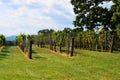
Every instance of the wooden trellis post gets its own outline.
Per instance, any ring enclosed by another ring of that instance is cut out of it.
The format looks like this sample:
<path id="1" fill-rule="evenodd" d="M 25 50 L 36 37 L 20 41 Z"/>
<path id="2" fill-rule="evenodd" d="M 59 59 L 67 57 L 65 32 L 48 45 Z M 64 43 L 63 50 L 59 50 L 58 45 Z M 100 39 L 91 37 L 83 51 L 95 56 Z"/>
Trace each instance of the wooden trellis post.
<path id="1" fill-rule="evenodd" d="M 32 59 L 32 41 L 29 35 L 28 40 L 28 58 L 31 59 Z"/>
<path id="2" fill-rule="evenodd" d="M 70 56 L 73 56 L 74 50 L 74 38 L 72 38 L 72 39 L 71 43 L 72 41 L 71 47 L 71 51 Z"/>

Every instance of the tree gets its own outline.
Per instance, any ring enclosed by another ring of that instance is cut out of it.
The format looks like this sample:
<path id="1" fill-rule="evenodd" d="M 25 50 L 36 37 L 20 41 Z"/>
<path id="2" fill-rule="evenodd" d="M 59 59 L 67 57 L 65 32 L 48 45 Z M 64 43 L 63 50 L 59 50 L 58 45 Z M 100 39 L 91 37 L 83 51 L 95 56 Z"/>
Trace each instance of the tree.
<path id="1" fill-rule="evenodd" d="M 120 19 L 120 13 L 119 15 L 120 9 L 120 1 L 118 0 L 71 0 L 71 4 L 74 6 L 73 10 L 74 8 L 74 12 L 76 15 L 75 21 L 73 21 L 75 27 L 79 27 L 83 29 L 93 30 L 97 29 L 95 30 L 98 30 L 100 25 L 101 28 L 102 26 L 105 31 L 110 31 L 110 30 L 114 31 L 116 29 L 116 25 L 119 23 Z M 115 3 L 112 7 L 111 9 L 103 8 L 102 6 L 98 6 L 104 2 L 105 1 L 113 1 Z M 86 45 L 84 44 L 86 44 L 85 40 L 86 41 L 88 40 L 84 39 L 84 43 L 83 46 L 86 47 Z M 111 46 L 115 46 L 114 45 L 114 41 L 110 41 L 112 42 L 111 45 Z M 115 37 L 115 32 L 111 32 L 114 33 L 112 38 L 116 38 Z M 111 51 L 110 49 L 111 53 L 113 51 L 113 47 L 111 47 Z M 105 42 L 105 47 L 106 45 L 106 40 Z M 108 36 L 104 37 L 107 38 L 107 37 Z M 111 39 L 113 40 L 115 39 Z"/>
<path id="2" fill-rule="evenodd" d="M 6 40 L 4 35 L 0 34 L 0 46 L 3 46 L 4 45 Z"/>
<path id="3" fill-rule="evenodd" d="M 57 37 L 58 33 L 54 31 L 52 34 L 53 43 L 53 47 L 55 48 L 53 48 L 56 53 L 57 49 L 56 51 L 57 40 L 58 42 Z"/>
<path id="4" fill-rule="evenodd" d="M 74 38 L 72 38 L 71 45 L 71 49 L 70 56 L 73 56 L 74 50 Z"/>
<path id="5" fill-rule="evenodd" d="M 16 38 L 16 43 L 24 53 L 28 56 L 29 59 L 32 59 L 32 48 L 33 36 L 23 34 L 19 34 Z M 28 54 L 26 54 L 26 53 L 27 53 Z"/>
<path id="6" fill-rule="evenodd" d="M 28 41 L 28 58 L 31 59 L 32 59 L 32 38 L 29 34 L 27 37 Z"/>
<path id="7" fill-rule="evenodd" d="M 117 33 L 119 36 L 119 31 L 120 27 L 119 29 L 120 21 L 119 23 L 120 19 L 120 0 L 113 0 L 114 5 L 111 7 L 111 11 L 113 12 L 113 15 L 111 20 L 112 24 L 112 29 L 111 27 L 112 31 L 112 40 L 110 52 L 113 52 L 114 44 L 115 46 L 115 41 L 114 41 L 117 36 L 116 37 Z"/>
<path id="8" fill-rule="evenodd" d="M 104 51 L 105 37 L 105 32 L 102 28 L 99 32 L 99 37 L 98 41 L 99 39 L 99 44 L 101 48 L 101 51 Z"/>
<path id="9" fill-rule="evenodd" d="M 52 37 L 52 33 L 55 31 L 52 29 L 48 30 L 50 29 L 42 29 L 44 30 L 39 30 L 38 33 L 39 40 L 41 47 L 45 47 L 45 45 L 49 43 L 51 51 L 53 48 Z"/>
<path id="10" fill-rule="evenodd" d="M 111 8 L 111 10 L 113 13 L 112 20 L 111 20 L 115 25 L 116 27 L 119 23 L 120 24 L 119 20 L 120 22 L 120 0 L 113 0 L 114 4 Z"/>
<path id="11" fill-rule="evenodd" d="M 74 7 L 74 13 L 76 14 L 76 18 L 74 22 L 74 26 L 77 27 L 84 28 L 84 27 L 90 30 L 92 30 L 99 26 L 104 25 L 105 28 L 109 23 L 110 21 L 111 20 L 107 18 L 109 18 L 107 14 L 109 13 L 109 10 L 106 8 L 104 8 L 98 5 L 103 3 L 103 1 L 111 1 L 109 0 L 71 0 L 71 2 Z"/>
<path id="12" fill-rule="evenodd" d="M 55 30 L 51 29 L 49 31 L 49 37 L 50 45 L 50 49 L 53 50 L 53 43 L 52 34 L 54 31 Z"/>
<path id="13" fill-rule="evenodd" d="M 25 51 L 25 34 L 18 34 L 20 35 L 16 36 L 16 44 L 20 47 L 23 52 Z"/>
<path id="14" fill-rule="evenodd" d="M 70 51 L 70 44 L 72 33 L 71 35 L 72 31 L 70 28 L 64 28 L 63 32 L 65 33 L 66 41 L 66 51 L 69 55 Z"/>
<path id="15" fill-rule="evenodd" d="M 64 32 L 62 31 L 58 31 L 57 34 L 57 38 L 56 36 L 57 42 L 57 43 L 59 46 L 60 54 L 62 51 L 62 47 L 65 46 L 66 37 Z"/>
<path id="16" fill-rule="evenodd" d="M 119 23 L 116 27 L 117 34 L 120 39 L 120 25 Z"/>
<path id="17" fill-rule="evenodd" d="M 49 29 L 42 29 L 44 30 L 39 30 L 38 33 L 38 37 L 39 45 L 42 47 L 40 48 L 45 47 L 46 42 L 46 38 L 48 38 L 49 33 Z"/>

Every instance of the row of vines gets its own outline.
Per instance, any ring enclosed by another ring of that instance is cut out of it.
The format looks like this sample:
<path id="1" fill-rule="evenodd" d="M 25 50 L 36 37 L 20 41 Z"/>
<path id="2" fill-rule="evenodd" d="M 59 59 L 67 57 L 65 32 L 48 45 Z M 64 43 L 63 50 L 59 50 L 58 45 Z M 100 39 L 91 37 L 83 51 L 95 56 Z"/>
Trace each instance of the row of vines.
<path id="1" fill-rule="evenodd" d="M 71 56 L 75 55 L 72 53 L 74 53 L 74 49 L 83 49 L 95 51 L 99 51 L 103 52 L 104 51 L 108 51 L 113 52 L 113 50 L 119 50 L 119 45 L 120 43 L 117 41 L 119 41 L 119 37 L 117 37 L 117 33 L 113 33 L 113 30 L 112 32 L 110 31 L 106 31 L 103 29 L 100 30 L 96 32 L 95 31 L 87 30 L 84 31 L 79 28 L 72 29 L 68 28 L 64 28 L 64 30 L 60 31 L 55 31 L 52 29 L 48 30 L 50 29 L 45 29 L 38 31 L 38 34 L 36 35 L 27 35 L 21 34 L 16 37 L 16 45 L 18 45 L 23 52 L 28 56 L 28 58 L 32 59 L 32 44 L 34 44 L 38 46 L 38 47 L 45 48 L 49 48 L 49 49 L 54 51 L 57 52 L 64 53 L 62 52 L 69 54 L 67 55 Z"/>
<path id="2" fill-rule="evenodd" d="M 84 31 L 78 28 L 74 29 L 66 28 L 62 31 L 55 31 L 51 29 L 51 30 L 46 29 L 42 30 L 41 29 L 38 33 L 38 35 L 32 35 L 32 39 L 34 43 L 35 44 L 42 48 L 47 47 L 45 48 L 50 48 L 52 50 L 56 51 L 65 52 L 69 54 L 73 49 L 74 48 L 80 49 L 84 49 L 98 51 L 108 51 L 112 52 L 114 50 L 112 49 L 117 50 L 119 49 L 119 42 L 116 42 L 120 39 L 116 36 L 118 35 L 114 36 L 116 34 L 110 31 L 106 31 L 103 29 L 100 30 L 96 32 L 94 31 L 88 30 Z M 72 47 L 73 43 L 75 45 Z M 74 43 L 71 42 L 75 41 L 74 42 Z"/>
<path id="3" fill-rule="evenodd" d="M 32 43 L 31 36 L 30 35 L 20 34 L 16 37 L 16 44 L 27 57 L 27 58 L 32 59 Z"/>
<path id="4" fill-rule="evenodd" d="M 0 34 L 0 47 L 6 44 L 5 43 L 6 40 L 4 35 Z"/>

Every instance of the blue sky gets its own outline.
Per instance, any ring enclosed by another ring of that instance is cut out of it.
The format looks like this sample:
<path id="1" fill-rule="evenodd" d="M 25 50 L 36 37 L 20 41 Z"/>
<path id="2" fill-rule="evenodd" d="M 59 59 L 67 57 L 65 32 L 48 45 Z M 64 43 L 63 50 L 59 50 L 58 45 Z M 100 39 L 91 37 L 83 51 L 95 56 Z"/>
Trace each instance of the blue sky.
<path id="1" fill-rule="evenodd" d="M 49 28 L 47 29 L 51 29 L 51 28 L 56 30 L 63 29 L 65 27 L 69 27 L 73 28 L 72 21 L 73 21 L 75 16 L 72 9 L 72 5 L 70 4 L 70 0 L 37 0 L 0 0 L 0 34 L 3 34 L 7 36 L 12 35 L 16 35 L 21 33 L 30 34 L 37 34 L 38 30 Z"/>
<path id="2" fill-rule="evenodd" d="M 64 27 L 69 27 L 73 28 L 73 24 L 72 24 L 75 17 L 73 10 L 73 8 L 71 4 L 70 5 L 70 0 L 0 0 L 0 34 L 3 34 L 7 36 L 21 34 L 19 33 L 32 34 L 37 34 L 38 30 L 45 29 L 47 28 L 50 29 L 60 30 L 66 28 Z M 112 3 L 109 3 L 105 5 L 104 6 L 110 7 L 108 6 Z"/>

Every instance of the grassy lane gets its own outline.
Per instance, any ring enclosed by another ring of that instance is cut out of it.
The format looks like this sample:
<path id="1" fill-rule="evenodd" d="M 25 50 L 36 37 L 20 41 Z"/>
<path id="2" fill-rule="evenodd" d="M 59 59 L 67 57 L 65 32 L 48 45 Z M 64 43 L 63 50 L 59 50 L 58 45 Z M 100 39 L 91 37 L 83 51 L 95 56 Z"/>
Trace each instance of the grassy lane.
<path id="1" fill-rule="evenodd" d="M 75 56 L 71 58 L 64 57 L 60 55 L 56 54 L 51 51 L 46 49 L 42 49 L 35 46 L 33 46 L 33 59 L 31 60 L 27 60 L 19 50 L 17 47 L 13 46 L 14 47 L 4 47 L 2 51 L 1 53 L 0 51 L 0 80 L 120 80 L 120 54 L 101 53 L 97 52 L 82 50 L 76 50 L 76 56 Z"/>
<path id="2" fill-rule="evenodd" d="M 29 73 L 26 72 L 27 68 L 26 63 L 28 62 L 26 60 L 20 52 L 17 47 L 13 46 L 13 47 L 6 46 L 8 47 L 4 47 L 0 53 L 0 80 L 26 80 L 24 79 L 29 77 Z"/>
<path id="3" fill-rule="evenodd" d="M 45 49 L 41 49 L 34 47 L 34 48 L 36 55 L 33 56 L 36 57 L 36 61 L 38 56 L 41 59 L 40 64 L 43 64 L 40 66 L 43 66 L 41 71 L 43 71 L 45 75 L 43 75 L 46 79 L 47 75 L 50 79 L 65 80 L 120 80 L 120 54 L 111 54 L 106 52 L 106 53 L 90 51 L 82 50 L 76 50 L 76 55 L 78 55 L 71 58 L 68 58 L 60 56 L 61 55 L 54 54 L 50 51 Z"/>

